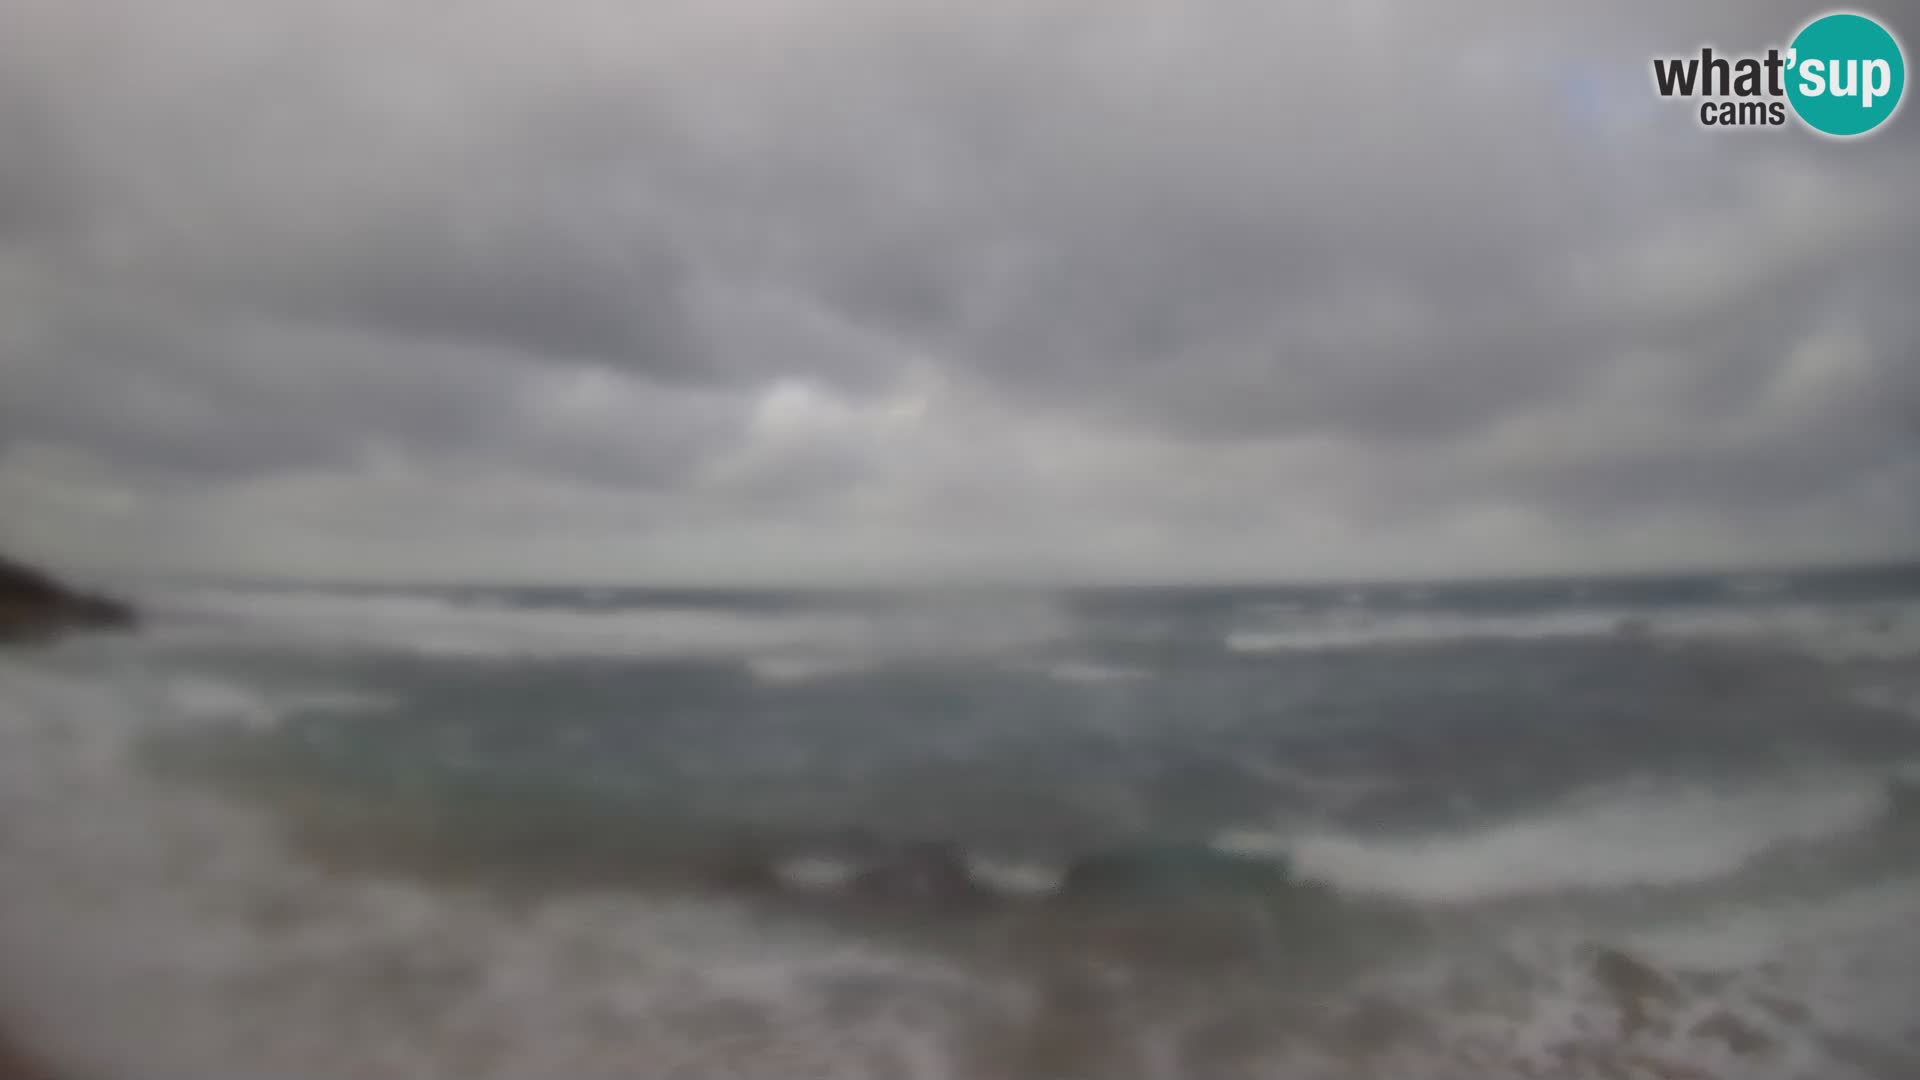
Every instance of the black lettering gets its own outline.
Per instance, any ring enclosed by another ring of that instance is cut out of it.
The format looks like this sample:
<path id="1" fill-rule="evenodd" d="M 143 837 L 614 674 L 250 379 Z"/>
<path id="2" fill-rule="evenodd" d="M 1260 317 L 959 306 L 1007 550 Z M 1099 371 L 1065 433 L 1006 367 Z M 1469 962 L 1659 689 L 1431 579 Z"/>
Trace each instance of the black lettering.
<path id="1" fill-rule="evenodd" d="M 1782 74 L 1785 64 L 1785 60 L 1779 53 L 1778 48 L 1770 48 L 1764 65 L 1768 73 L 1768 92 L 1771 96 L 1778 97 L 1783 95 Z"/>
<path id="2" fill-rule="evenodd" d="M 1727 60 L 1713 55 L 1712 48 L 1703 48 L 1701 65 L 1704 72 L 1701 91 L 1702 95 L 1719 96 L 1728 96 L 1731 88 L 1731 69 Z M 1715 83 L 1713 76 L 1718 72 L 1718 90 L 1714 89 Z"/>
<path id="3" fill-rule="evenodd" d="M 1751 58 L 1740 60 L 1736 66 L 1737 73 L 1732 92 L 1738 97 L 1754 97 L 1760 94 L 1761 68 L 1759 61 Z"/>
<path id="4" fill-rule="evenodd" d="M 1769 104 L 1768 123 L 1772 126 L 1780 126 L 1786 123 L 1785 103 L 1773 102 Z"/>
<path id="5" fill-rule="evenodd" d="M 1698 60 L 1654 59 L 1653 64 L 1656 83 L 1660 95 L 1664 97 L 1680 96 L 1692 96 L 1698 75 L 1699 65 Z"/>
<path id="6" fill-rule="evenodd" d="M 1718 107 L 1714 102 L 1709 101 L 1702 104 L 1700 111 L 1701 123 L 1705 126 L 1712 126 L 1717 123 Z"/>
<path id="7" fill-rule="evenodd" d="M 1738 102 L 1738 123 L 1742 126 L 1766 126 L 1768 119 L 1768 111 L 1766 103 L 1755 101 Z M 1729 107 L 1733 108 L 1733 103 L 1729 103 Z"/>

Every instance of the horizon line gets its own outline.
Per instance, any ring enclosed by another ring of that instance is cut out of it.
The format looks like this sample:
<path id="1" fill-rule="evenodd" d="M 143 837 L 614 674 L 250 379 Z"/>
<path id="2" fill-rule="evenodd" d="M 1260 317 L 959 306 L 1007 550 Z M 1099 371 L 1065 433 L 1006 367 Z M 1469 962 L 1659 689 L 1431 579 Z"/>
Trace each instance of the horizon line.
<path id="1" fill-rule="evenodd" d="M 605 590 L 667 594 L 726 593 L 807 593 L 878 594 L 1017 591 L 1048 592 L 1259 590 L 1358 590 L 1382 588 L 1461 587 L 1567 583 L 1604 584 L 1707 578 L 1851 576 L 1920 571 L 1920 556 L 1863 559 L 1729 564 L 1722 566 L 1678 565 L 1648 568 L 1530 571 L 1502 574 L 1438 574 L 1423 576 L 1389 576 L 1186 578 L 1153 577 L 1057 580 L 929 575 L 919 582 L 880 580 L 710 580 L 654 581 L 604 578 L 588 579 L 347 577 L 302 577 L 287 575 L 214 575 L 179 573 L 102 573 L 90 576 L 132 584 L 365 591 L 386 589 L 435 591 L 533 589 Z"/>

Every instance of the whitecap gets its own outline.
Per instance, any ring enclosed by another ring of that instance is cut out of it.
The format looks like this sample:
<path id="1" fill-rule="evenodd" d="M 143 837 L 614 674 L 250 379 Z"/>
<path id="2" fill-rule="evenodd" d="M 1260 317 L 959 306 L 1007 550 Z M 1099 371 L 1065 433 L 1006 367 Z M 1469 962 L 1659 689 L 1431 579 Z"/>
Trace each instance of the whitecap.
<path id="1" fill-rule="evenodd" d="M 1377 894 L 1424 902 L 1458 903 L 1580 890 L 1696 884 L 1719 879 L 1771 851 L 1838 838 L 1873 826 L 1889 811 L 1890 797 L 1883 777 L 1809 777 L 1736 791 L 1718 791 L 1702 787 L 1632 787 L 1592 793 L 1537 814 L 1460 832 L 1396 838 L 1322 827 L 1229 829 L 1214 842 L 1228 852 L 1286 859 L 1298 875 L 1358 894 Z"/>

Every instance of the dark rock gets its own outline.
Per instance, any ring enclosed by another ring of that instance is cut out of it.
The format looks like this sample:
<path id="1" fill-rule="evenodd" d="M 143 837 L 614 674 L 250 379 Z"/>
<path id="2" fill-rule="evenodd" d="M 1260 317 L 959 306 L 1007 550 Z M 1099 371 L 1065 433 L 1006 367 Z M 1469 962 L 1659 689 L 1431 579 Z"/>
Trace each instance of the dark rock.
<path id="1" fill-rule="evenodd" d="M 1678 983 L 1649 964 L 1615 948 L 1601 948 L 1596 954 L 1592 968 L 1595 979 L 1616 998 L 1648 998 L 1666 1001 L 1677 999 L 1680 993 Z"/>
<path id="2" fill-rule="evenodd" d="M 1330 1033 L 1341 1045 L 1351 1048 L 1352 1053 L 1362 1056 L 1382 1054 L 1409 1044 L 1430 1044 L 1435 1040 L 1431 1024 L 1414 1009 L 1384 998 L 1363 997 L 1335 1021 Z"/>
<path id="3" fill-rule="evenodd" d="M 1783 1022 L 1796 1025 L 1806 1025 L 1812 1022 L 1812 1012 L 1807 1005 L 1797 1000 L 1780 995 L 1768 994 L 1759 994 L 1754 997 L 1755 1004 L 1777 1019 Z"/>
<path id="4" fill-rule="evenodd" d="M 1602 948 L 1597 952 L 1592 967 L 1593 977 L 1612 999 L 1620 1012 L 1620 1037 L 1630 1038 L 1654 1026 L 1651 1010 L 1656 1006 L 1672 1004 L 1683 997 L 1680 987 L 1673 979 L 1646 963 L 1618 949 Z"/>
<path id="5" fill-rule="evenodd" d="M 773 891 L 781 886 L 778 868 L 764 859 L 747 856 L 720 857 L 702 867 L 700 876 L 703 883 L 712 887 L 733 891 L 758 892 Z"/>
<path id="6" fill-rule="evenodd" d="M 1719 1010 L 1704 1018 L 1690 1029 L 1689 1034 L 1696 1039 L 1721 1041 L 1735 1054 L 1746 1056 L 1764 1053 L 1775 1047 L 1775 1039 L 1725 1010 Z"/>
<path id="7" fill-rule="evenodd" d="M 862 899 L 940 905 L 975 904 L 990 898 L 990 894 L 969 873 L 963 852 L 953 845 L 941 843 L 915 843 L 906 845 L 859 870 L 852 878 L 851 891 Z"/>
<path id="8" fill-rule="evenodd" d="M 136 617 L 131 607 L 114 600 L 73 589 L 38 571 L 0 555 L 0 644 L 42 640 L 68 632 L 127 629 L 135 625 Z"/>

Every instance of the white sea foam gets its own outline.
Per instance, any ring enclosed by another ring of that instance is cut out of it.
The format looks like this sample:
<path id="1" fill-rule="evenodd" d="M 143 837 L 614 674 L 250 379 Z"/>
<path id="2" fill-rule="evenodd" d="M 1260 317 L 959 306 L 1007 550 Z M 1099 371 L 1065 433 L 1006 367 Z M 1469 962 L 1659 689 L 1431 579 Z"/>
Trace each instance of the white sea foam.
<path id="1" fill-rule="evenodd" d="M 1050 665 L 1046 669 L 1047 674 L 1056 681 L 1073 684 L 1091 685 L 1135 682 L 1150 677 L 1149 672 L 1136 668 L 1085 661 L 1064 661 Z"/>
<path id="2" fill-rule="evenodd" d="M 978 886 L 1004 897 L 1042 897 L 1058 893 L 1066 872 L 1061 865 L 1040 861 L 1019 859 L 978 852 L 968 852 L 963 855 L 963 867 L 969 879 Z M 771 868 L 774 879 L 783 887 L 801 893 L 838 893 L 849 888 L 869 864 L 857 858 L 814 852 L 802 852 L 776 861 Z"/>
<path id="3" fill-rule="evenodd" d="M 79 1071 L 104 1077 L 268 1075 L 292 1079 L 355 1076 L 475 1077 L 684 1075 L 690 1077 L 956 1077 L 970 1025 L 1023 1007 L 1018 989 L 982 981 L 932 958 L 793 927 L 766 926 L 731 904 L 575 893 L 525 908 L 482 895 L 401 882 L 333 876 L 291 857 L 268 822 L 248 810 L 148 778 L 129 756 L 138 735 L 156 725 L 221 724 L 273 708 L 273 693 L 102 656 L 57 655 L 47 662 L 0 658 L 0 956 L 0 1008 L 17 1034 Z M 886 999 L 835 1002 L 832 985 L 878 980 L 895 989 Z"/>
<path id="4" fill-rule="evenodd" d="M 781 860 L 773 866 L 774 878 L 783 886 L 805 892 L 820 892 L 837 891 L 849 885 L 859 873 L 859 867 L 854 861 L 822 855 L 802 855 Z"/>
<path id="5" fill-rule="evenodd" d="M 869 663 L 849 656 L 794 655 L 774 655 L 750 658 L 747 663 L 748 669 L 757 682 L 769 685 L 793 685 L 809 683 L 855 674 L 868 669 Z"/>
<path id="6" fill-rule="evenodd" d="M 245 685 L 220 675 L 196 670 L 184 670 L 126 690 L 153 698 L 145 703 L 151 723 L 167 717 L 184 724 L 206 724 L 262 730 L 272 729 L 288 716 L 299 714 L 367 714 L 391 711 L 398 704 L 390 697 L 357 691 L 290 687 L 267 688 Z"/>
<path id="7" fill-rule="evenodd" d="M 489 600 L 463 600 L 412 594 L 366 594 L 320 591 L 202 590 L 161 595 L 148 601 L 159 633 L 174 638 L 228 645 L 279 648 L 304 645 L 330 649 L 403 651 L 475 659 L 558 656 L 617 658 L 744 655 L 792 650 L 813 644 L 858 645 L 862 628 L 857 621 L 833 616 L 741 613 L 686 607 L 613 608 L 525 607 Z"/>
<path id="8" fill-rule="evenodd" d="M 1557 638 L 1602 637 L 1616 632 L 1627 615 L 1617 611 L 1579 609 L 1523 614 L 1478 615 L 1465 613 L 1377 611 L 1352 606 L 1291 612 L 1282 618 L 1272 618 L 1230 631 L 1224 639 L 1229 650 L 1246 653 L 1305 651 L 1384 645 L 1422 645 L 1464 640 L 1535 640 Z"/>
<path id="9" fill-rule="evenodd" d="M 966 857 L 966 869 L 972 880 L 1001 895 L 1027 897 L 1047 896 L 1057 893 L 1064 881 L 1065 869 L 1059 865 L 1041 861 L 1017 859 L 974 853 Z"/>
<path id="10" fill-rule="evenodd" d="M 147 778 L 128 758 L 135 737 L 157 725 L 212 724 L 314 702 L 380 707 L 348 688 L 270 688 L 176 664 L 163 651 L 136 661 L 106 649 L 0 662 L 0 937 L 0 1015 L 77 1072 L 109 1078 L 200 1076 L 495 1078 L 672 1076 L 740 1080 L 995 1080 L 1007 1072 L 982 1067 L 982 1032 L 1018 1041 L 1036 1010 L 1036 992 L 897 945 L 855 941 L 822 929 L 756 919 L 742 905 L 577 892 L 524 907 L 474 892 L 395 880 L 334 876 L 291 857 L 268 821 L 245 809 Z M 1414 895 L 1464 899 L 1493 873 L 1544 865 L 1535 885 L 1694 873 L 1675 869 L 1840 833 L 1867 820 L 1880 804 L 1844 778 L 1815 778 L 1762 794 L 1643 790 L 1572 805 L 1532 826 L 1497 828 L 1421 849 L 1372 846 L 1329 834 L 1290 835 L 1272 851 L 1311 852 L 1302 863 Z M 1707 939 L 1647 937 L 1648 955 L 1743 965 L 1789 958 L 1797 982 L 1777 989 L 1871 1035 L 1910 1030 L 1915 958 L 1900 935 L 1911 891 L 1850 901 L 1860 914 L 1829 925 L 1803 911 L 1757 912 L 1723 932 L 1725 952 L 1705 952 Z M 1365 1051 L 1373 1075 L 1476 1078 L 1550 1074 L 1556 1048 L 1610 1028 L 1616 1013 L 1585 977 L 1578 954 L 1554 941 L 1521 956 L 1530 973 L 1525 1008 L 1504 1014 L 1453 1005 L 1454 959 L 1426 986 L 1399 989 L 1439 1041 Z M 1224 1052 L 1190 1014 L 1132 1008 L 1089 1042 L 1153 1076 L 1227 1075 L 1198 1064 Z M 1697 1013 L 1683 1015 L 1673 1037 L 1644 1051 L 1726 1076 L 1855 1076 L 1791 1030 L 1768 1029 L 1787 1049 L 1767 1061 L 1736 1059 L 1686 1034 Z M 1277 1039 L 1230 1075 L 1353 1076 L 1338 1036 Z M 1007 891 L 1058 887 L 1054 868 L 971 858 L 969 873 Z M 845 871 L 825 864 L 793 868 L 818 881 Z M 1612 868 L 1589 875 L 1577 867 L 1589 859 Z"/>
<path id="11" fill-rule="evenodd" d="M 1881 661 L 1920 659 L 1920 605 L 1912 602 L 1879 602 L 1828 605 L 1786 604 L 1692 609 L 1664 617 L 1655 625 L 1658 633 L 1676 640 L 1689 640 L 1758 643 L 1795 651 L 1829 662 Z"/>
<path id="12" fill-rule="evenodd" d="M 1537 815 L 1464 832 L 1395 840 L 1325 829 L 1279 830 L 1243 829 L 1224 833 L 1215 843 L 1238 854 L 1285 856 L 1300 875 L 1356 893 L 1382 894 L 1426 902 L 1455 903 L 1592 889 L 1695 884 L 1720 879 L 1767 853 L 1841 837 L 1871 827 L 1887 813 L 1891 801 L 1883 777 L 1807 777 L 1731 792 L 1703 788 L 1639 787 L 1595 793 Z"/>
<path id="13" fill-rule="evenodd" d="M 1335 810 L 1347 808 L 1367 799 L 1395 789 L 1398 785 L 1392 780 L 1382 776 L 1318 772 L 1252 756 L 1242 756 L 1233 760 L 1240 769 L 1279 789 L 1305 796 L 1319 807 Z"/>
<path id="14" fill-rule="evenodd" d="M 1253 615 L 1225 636 L 1226 647 L 1241 653 L 1273 653 L 1383 646 L 1415 646 L 1467 641 L 1528 641 L 1592 639 L 1631 635 L 1677 644 L 1704 642 L 1759 644 L 1798 652 L 1828 661 L 1920 659 L 1920 605 L 1909 602 L 1814 604 L 1794 602 L 1758 602 L 1649 610 L 1620 607 L 1572 607 L 1526 612 L 1398 611 L 1351 608 L 1265 610 Z"/>
<path id="15" fill-rule="evenodd" d="M 1909 684 L 1893 683 L 1870 683 L 1853 687 L 1850 696 L 1853 701 L 1869 708 L 1902 715 L 1920 723 L 1920 681 L 1914 681 Z"/>
<path id="16" fill-rule="evenodd" d="M 1041 597 L 933 598 L 883 609 L 797 609 L 758 611 L 688 606 L 523 606 L 493 596 L 461 597 L 402 592 L 209 588 L 160 591 L 141 598 L 160 641 L 192 645 L 404 652 L 479 660 L 511 658 L 715 658 L 747 660 L 757 678 L 770 683 L 804 682 L 902 658 L 966 655 L 1023 659 L 1073 640 L 1074 626 L 1058 605 Z M 1379 647 L 1413 647 L 1465 641 L 1549 641 L 1634 636 L 1669 643 L 1744 643 L 1780 648 L 1835 662 L 1920 659 L 1920 604 L 1905 602 L 1808 603 L 1765 592 L 1738 603 L 1652 609 L 1580 605 L 1531 611 L 1484 612 L 1383 608 L 1350 601 L 1330 606 L 1269 603 L 1250 606 L 1222 640 L 1231 651 L 1251 654 Z M 1061 659 L 1046 665 L 1050 676 L 1069 683 L 1123 682 L 1142 677 L 1134 668 Z"/>
<path id="17" fill-rule="evenodd" d="M 173 677 L 164 684 L 165 703 L 183 718 L 190 721 L 210 721 L 261 729 L 275 726 L 281 713 L 265 695 L 233 683 L 202 674 L 184 673 Z"/>
<path id="18" fill-rule="evenodd" d="M 747 659 L 755 664 L 755 674 L 771 681 L 792 681 L 895 658 L 1009 654 L 1066 637 L 1066 620 L 1056 605 L 1042 598 L 938 597 L 876 609 L 750 611 L 665 603 L 621 607 L 533 606 L 509 602 L 498 595 L 465 598 L 404 592 L 351 592 L 339 590 L 203 588 L 155 592 L 141 599 L 151 617 L 151 636 L 164 644 L 273 649 L 304 647 L 332 651 L 391 651 L 476 660 L 562 658 L 617 659 Z"/>

